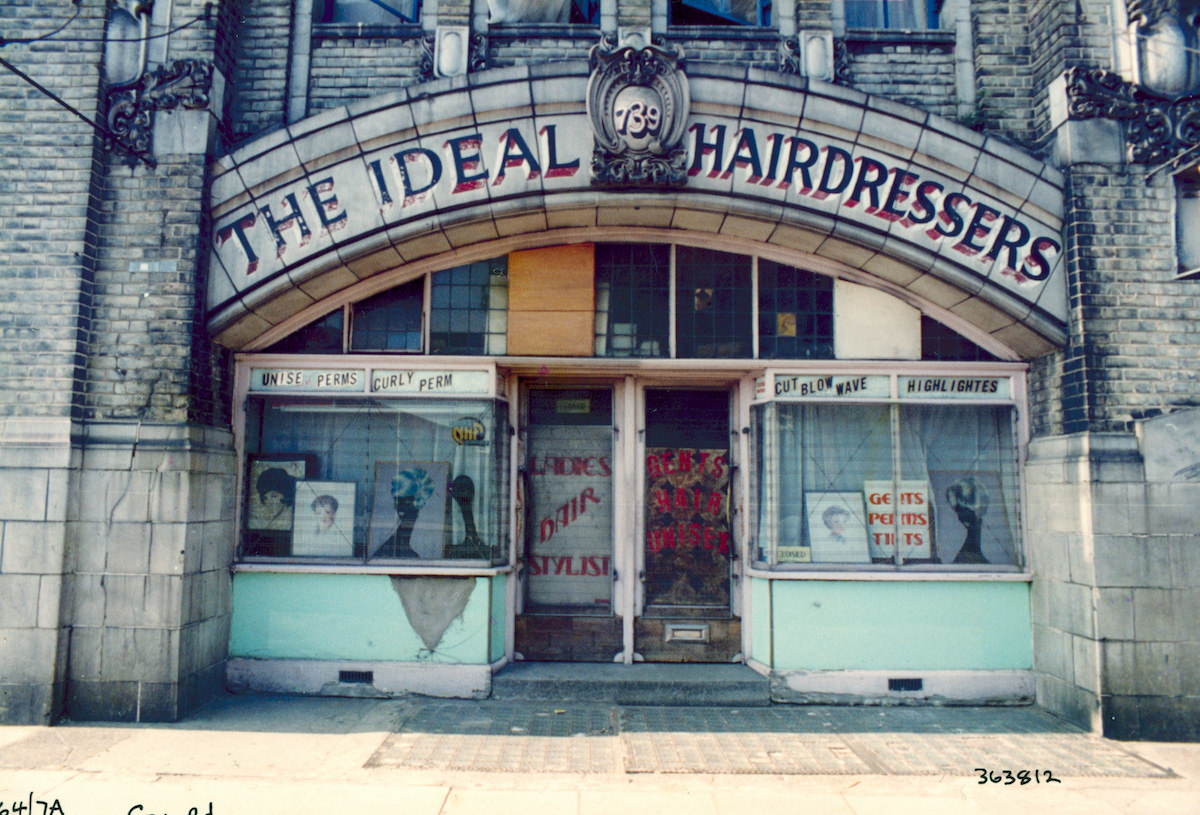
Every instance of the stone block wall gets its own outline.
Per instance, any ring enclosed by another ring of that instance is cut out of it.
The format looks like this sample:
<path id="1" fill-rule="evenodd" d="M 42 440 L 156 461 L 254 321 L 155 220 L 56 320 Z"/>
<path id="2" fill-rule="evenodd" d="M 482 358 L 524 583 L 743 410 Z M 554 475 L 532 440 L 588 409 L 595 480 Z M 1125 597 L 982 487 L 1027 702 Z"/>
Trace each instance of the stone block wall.
<path id="1" fill-rule="evenodd" d="M 229 433 L 174 424 L 90 423 L 81 445 L 82 468 L 74 475 L 73 491 L 79 508 L 75 518 L 67 525 L 67 574 L 63 611 L 70 651 L 65 688 L 64 713 L 78 720 L 171 721 L 221 689 L 231 610 L 231 583 L 228 567 L 233 555 L 236 467 Z"/>
<path id="2" fill-rule="evenodd" d="M 1118 739 L 1200 740 L 1200 638 L 1194 623 L 1200 616 L 1200 539 L 1195 525 L 1200 485 L 1200 410 L 1189 410 L 1141 423 L 1137 433 L 1084 433 L 1037 440 L 1031 445 L 1026 474 L 1029 561 L 1035 576 L 1032 599 L 1034 656 L 1038 703 L 1075 722 Z"/>
<path id="3" fill-rule="evenodd" d="M 57 714 L 63 677 L 60 632 L 64 563 L 67 537 L 68 487 L 69 471 L 77 464 L 78 452 L 72 449 L 72 423 L 67 418 L 0 418 L 0 724 L 47 724 Z"/>

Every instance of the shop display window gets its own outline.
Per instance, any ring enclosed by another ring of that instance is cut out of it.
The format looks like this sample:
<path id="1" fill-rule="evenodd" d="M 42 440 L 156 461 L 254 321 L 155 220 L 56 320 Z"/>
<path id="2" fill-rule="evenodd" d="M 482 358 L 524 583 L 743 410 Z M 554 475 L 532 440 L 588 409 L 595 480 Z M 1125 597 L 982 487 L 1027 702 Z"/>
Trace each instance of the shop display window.
<path id="1" fill-rule="evenodd" d="M 503 355 L 506 350 L 507 328 L 507 257 L 499 257 L 437 272 L 431 276 L 430 337 L 430 353 L 435 354 L 460 355 Z"/>
<path id="2" fill-rule="evenodd" d="M 756 459 L 756 560 L 759 567 L 848 568 L 1012 569 L 1018 566 L 1018 485 L 1013 408 L 1009 405 L 947 404 L 853 404 L 773 402 L 753 407 L 752 422 Z"/>
<path id="3" fill-rule="evenodd" d="M 482 561 L 492 565 L 506 560 L 508 549 L 508 417 L 505 403 L 488 399 L 422 399 L 308 398 L 252 396 L 247 407 L 241 559 L 403 565 L 416 563 Z"/>
<path id="4" fill-rule="evenodd" d="M 669 302 L 670 280 L 670 246 L 662 244 L 598 244 L 596 248 L 596 290 L 595 351 L 597 356 L 618 357 L 668 357 L 670 353 L 670 325 Z"/>

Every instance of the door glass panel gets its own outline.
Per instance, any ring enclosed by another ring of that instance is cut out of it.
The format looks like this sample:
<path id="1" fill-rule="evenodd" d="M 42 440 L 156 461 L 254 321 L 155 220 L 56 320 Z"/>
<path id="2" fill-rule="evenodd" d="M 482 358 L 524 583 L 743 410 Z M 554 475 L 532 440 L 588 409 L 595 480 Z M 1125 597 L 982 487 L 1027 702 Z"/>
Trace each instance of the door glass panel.
<path id="1" fill-rule="evenodd" d="M 612 448 L 612 390 L 605 388 L 586 389 L 539 389 L 529 391 L 527 462 L 530 507 L 525 613 L 584 614 L 610 614 L 612 609 L 612 527 L 613 523 Z"/>
<path id="2" fill-rule="evenodd" d="M 729 609 L 730 594 L 731 528 L 729 508 L 729 394 L 725 391 L 654 389 L 646 391 L 645 531 L 646 535 L 644 596 L 646 613 L 676 613 L 689 609 L 704 612 Z"/>

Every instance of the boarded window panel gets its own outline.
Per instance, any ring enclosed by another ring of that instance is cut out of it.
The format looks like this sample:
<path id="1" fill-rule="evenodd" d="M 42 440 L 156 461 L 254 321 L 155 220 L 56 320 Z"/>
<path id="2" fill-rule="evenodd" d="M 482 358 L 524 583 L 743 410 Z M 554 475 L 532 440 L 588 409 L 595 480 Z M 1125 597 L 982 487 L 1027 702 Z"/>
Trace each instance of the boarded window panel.
<path id="1" fill-rule="evenodd" d="M 509 255 L 508 324 L 508 354 L 513 355 L 591 356 L 593 352 L 594 294 L 594 248 L 592 244 L 578 244 L 515 252 Z"/>

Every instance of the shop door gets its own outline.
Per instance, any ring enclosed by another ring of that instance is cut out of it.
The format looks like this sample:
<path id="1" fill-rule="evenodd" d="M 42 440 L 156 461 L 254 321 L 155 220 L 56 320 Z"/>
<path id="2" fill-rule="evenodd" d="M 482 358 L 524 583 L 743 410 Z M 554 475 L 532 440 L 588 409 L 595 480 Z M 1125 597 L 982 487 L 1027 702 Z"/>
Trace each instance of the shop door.
<path id="1" fill-rule="evenodd" d="M 523 390 L 525 459 L 522 469 L 525 512 L 525 536 L 522 563 L 522 613 L 516 617 L 515 649 L 526 660 L 612 662 L 623 649 L 622 619 L 614 607 L 614 474 L 613 387 L 545 388 L 533 387 Z"/>
<path id="2" fill-rule="evenodd" d="M 731 514 L 730 393 L 726 390 L 647 388 L 644 392 L 644 440 L 643 549 L 640 560 L 640 613 L 634 622 L 634 652 L 646 661 L 681 662 L 730 662 L 740 651 L 740 620 L 732 614 L 733 527 Z"/>

